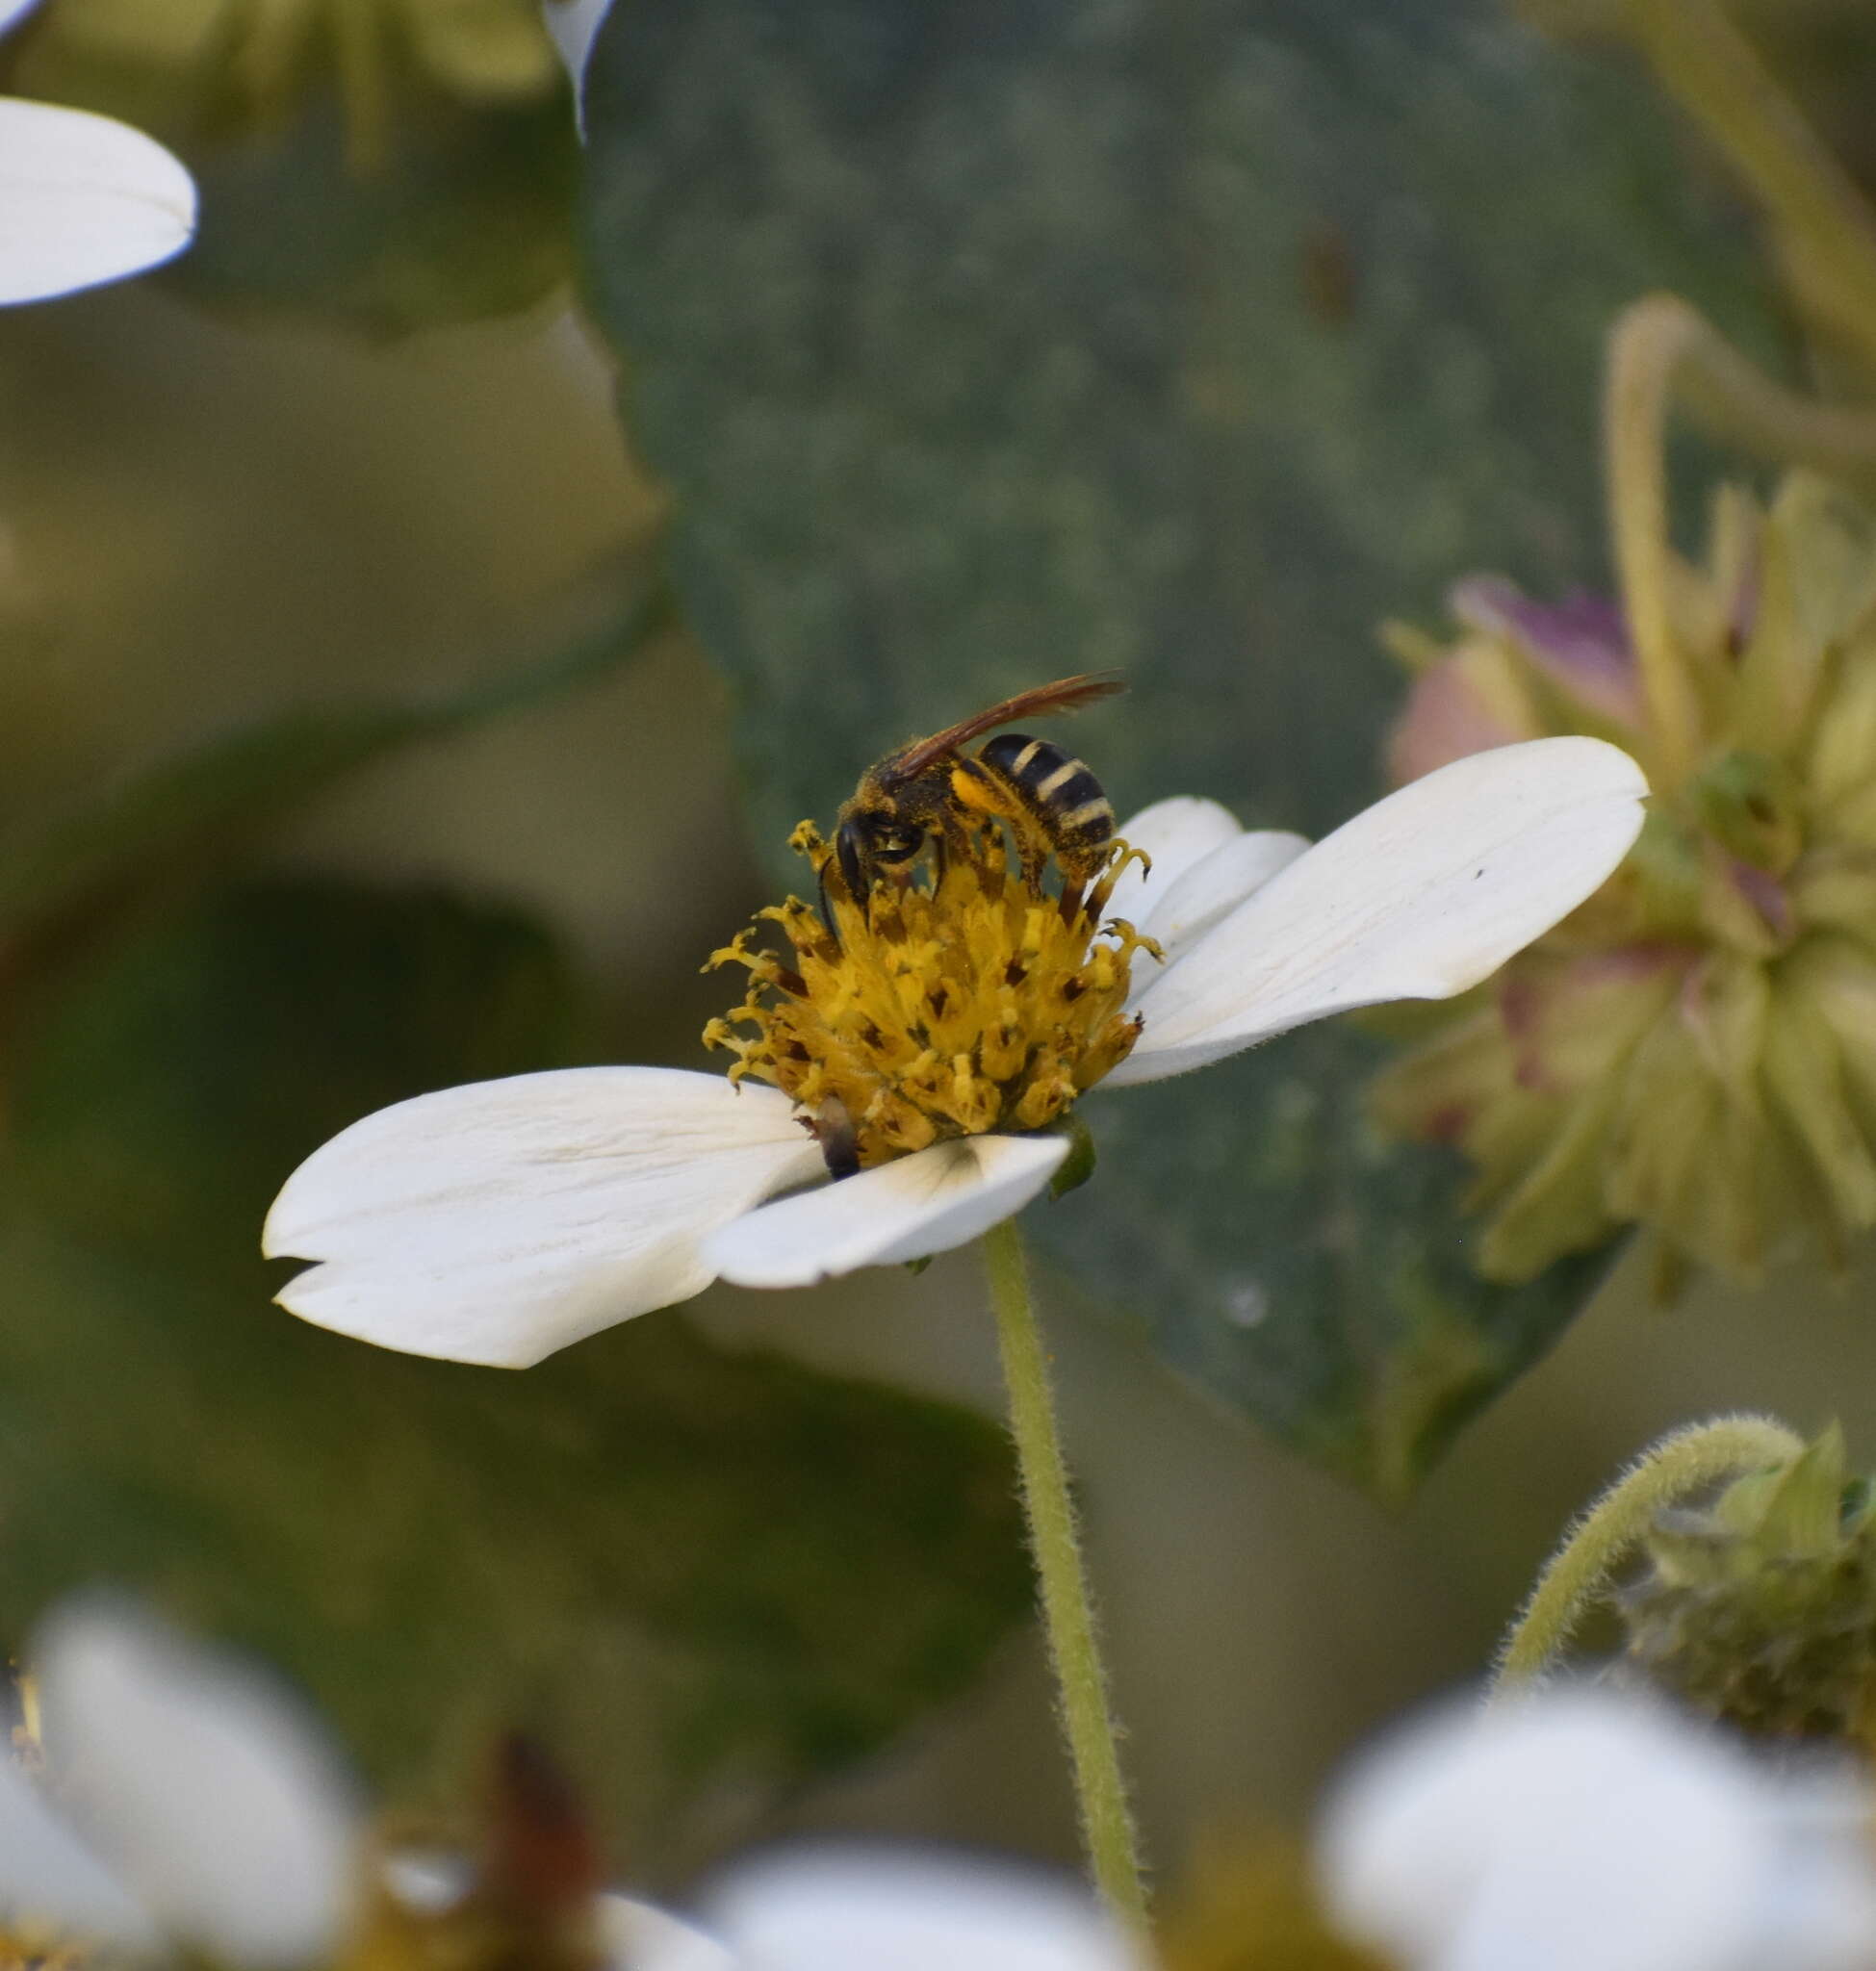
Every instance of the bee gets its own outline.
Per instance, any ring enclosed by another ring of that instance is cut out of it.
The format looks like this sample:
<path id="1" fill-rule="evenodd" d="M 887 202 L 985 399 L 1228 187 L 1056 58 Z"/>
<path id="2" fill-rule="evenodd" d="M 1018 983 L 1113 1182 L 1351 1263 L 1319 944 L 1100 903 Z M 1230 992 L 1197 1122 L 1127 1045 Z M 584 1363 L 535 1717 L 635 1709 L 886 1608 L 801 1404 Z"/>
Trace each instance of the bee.
<path id="1" fill-rule="evenodd" d="M 1114 835 L 1114 811 L 1098 781 L 1084 763 L 1049 741 L 1001 731 L 971 755 L 963 750 L 971 740 L 1031 714 L 1068 709 L 1125 690 L 1121 679 L 1084 674 L 1057 680 L 1017 694 L 928 737 L 916 739 L 868 769 L 837 817 L 835 844 L 838 865 L 851 897 L 862 905 L 881 875 L 904 879 L 929 843 L 941 860 L 947 847 L 963 847 L 967 827 L 988 818 L 1006 821 L 1014 832 L 1026 883 L 1040 893 L 1042 869 L 1053 853 L 1067 891 L 1077 892 L 1099 870 Z"/>

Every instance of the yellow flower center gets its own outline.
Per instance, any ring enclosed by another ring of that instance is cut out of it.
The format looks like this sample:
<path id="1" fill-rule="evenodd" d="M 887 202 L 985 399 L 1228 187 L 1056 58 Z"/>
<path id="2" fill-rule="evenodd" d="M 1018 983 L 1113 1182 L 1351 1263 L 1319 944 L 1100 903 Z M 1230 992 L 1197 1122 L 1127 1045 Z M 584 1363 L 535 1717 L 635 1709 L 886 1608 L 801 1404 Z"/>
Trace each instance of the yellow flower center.
<path id="1" fill-rule="evenodd" d="M 835 1171 L 877 1165 L 940 1140 L 1000 1130 L 1034 1131 L 1054 1122 L 1132 1050 L 1142 1021 L 1126 1012 L 1132 954 L 1160 949 L 1123 921 L 1100 922 L 1115 881 L 1129 860 L 1145 858 L 1118 840 L 1092 887 L 1058 898 L 1013 872 L 1002 835 L 991 828 L 970 833 L 967 853 L 949 852 L 936 882 L 879 882 L 863 905 L 848 893 L 833 851 L 810 822 L 801 824 L 790 845 L 809 861 L 832 921 L 796 897 L 758 912 L 757 923 L 777 923 L 794 949 L 794 964 L 756 945 L 756 926 L 711 956 L 706 969 L 737 962 L 752 975 L 745 1002 L 705 1030 L 705 1043 L 735 1054 L 730 1077 L 765 1080 L 795 1100 Z"/>

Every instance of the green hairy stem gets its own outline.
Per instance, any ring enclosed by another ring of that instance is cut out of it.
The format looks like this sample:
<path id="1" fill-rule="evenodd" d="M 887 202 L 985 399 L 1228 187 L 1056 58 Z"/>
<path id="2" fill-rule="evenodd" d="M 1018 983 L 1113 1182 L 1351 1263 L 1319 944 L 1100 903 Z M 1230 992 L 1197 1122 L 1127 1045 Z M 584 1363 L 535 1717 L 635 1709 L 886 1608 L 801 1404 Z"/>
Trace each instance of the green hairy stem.
<path id="1" fill-rule="evenodd" d="M 1085 1845 L 1096 1885 L 1117 1917 L 1136 1934 L 1145 1935 L 1146 1903 L 1087 1578 L 1057 1426 L 1046 1361 L 1031 1296 L 1022 1244 L 1014 1218 L 989 1230 L 984 1241 L 991 1300 L 995 1313 L 1030 1544 L 1038 1577 L 1040 1603 L 1057 1681 L 1062 1721 L 1068 1743 Z"/>
<path id="2" fill-rule="evenodd" d="M 1509 1695 L 1541 1679 L 1567 1649 L 1583 1617 L 1664 1507 L 1685 1494 L 1745 1471 L 1787 1463 L 1804 1453 L 1803 1440 L 1774 1419 L 1748 1415 L 1719 1418 L 1673 1431 L 1646 1449 L 1569 1527 L 1499 1651 L 1492 1689 L 1494 1698 Z"/>

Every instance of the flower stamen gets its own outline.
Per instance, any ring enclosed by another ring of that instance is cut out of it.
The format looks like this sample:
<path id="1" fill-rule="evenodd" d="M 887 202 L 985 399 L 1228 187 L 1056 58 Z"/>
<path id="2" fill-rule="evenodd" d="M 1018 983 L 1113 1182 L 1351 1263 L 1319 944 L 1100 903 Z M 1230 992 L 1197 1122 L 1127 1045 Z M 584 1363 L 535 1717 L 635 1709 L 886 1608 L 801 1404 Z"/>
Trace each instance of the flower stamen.
<path id="1" fill-rule="evenodd" d="M 1144 854 L 1116 840 L 1092 885 L 1072 884 L 1051 897 L 1035 873 L 1013 871 L 1006 837 L 994 824 L 967 830 L 926 878 L 881 880 L 862 902 L 850 893 L 834 851 L 811 823 L 802 823 L 789 841 L 813 871 L 821 911 L 793 896 L 758 913 L 757 925 L 775 924 L 793 947 L 793 965 L 757 945 L 754 925 L 711 956 L 707 968 L 739 963 L 751 976 L 743 1003 L 705 1028 L 705 1044 L 733 1054 L 730 1077 L 764 1080 L 792 1097 L 835 1172 L 874 1165 L 945 1139 L 1050 1126 L 1133 1049 L 1142 1022 L 1126 1011 L 1134 953 L 1163 954 L 1124 920 L 1102 921 L 1118 875 Z"/>

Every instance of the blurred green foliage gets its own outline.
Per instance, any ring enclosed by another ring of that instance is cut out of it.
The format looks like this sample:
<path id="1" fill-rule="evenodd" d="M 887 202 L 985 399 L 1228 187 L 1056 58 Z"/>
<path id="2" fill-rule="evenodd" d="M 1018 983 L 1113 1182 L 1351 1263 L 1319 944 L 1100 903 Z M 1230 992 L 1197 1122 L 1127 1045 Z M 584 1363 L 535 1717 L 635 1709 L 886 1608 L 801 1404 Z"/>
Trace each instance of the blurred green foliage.
<path id="1" fill-rule="evenodd" d="M 1134 695 L 1077 734 L 1121 811 L 1181 790 L 1224 798 L 1249 822 L 1323 831 L 1377 794 L 1377 744 L 1400 691 L 1373 638 L 1382 617 L 1434 606 L 1445 583 L 1479 565 L 1510 569 L 1539 593 L 1597 575 L 1602 523 L 1594 425 L 1602 339 L 1613 310 L 1648 287 L 1672 285 L 1761 352 L 1777 343 L 1748 232 L 1678 165 L 1674 135 L 1643 90 L 1547 44 L 1490 7 L 1430 0 L 1162 8 L 1033 0 L 993 11 L 841 0 L 635 0 L 608 17 L 588 68 L 587 284 L 627 368 L 626 421 L 679 497 L 672 566 L 689 616 L 736 686 L 754 821 L 773 855 L 800 814 L 827 815 L 869 758 L 1014 689 L 1072 669 L 1126 666 Z M 1359 1111 L 1375 1047 L 1343 1025 L 1193 1080 L 1089 1104 L 1103 1151 L 1097 1183 L 1038 1218 L 1049 1251 L 1187 1375 L 1362 1483 L 1399 1497 L 1475 1409 L 1555 1338 L 1596 1271 L 1576 1266 L 1516 1292 L 1482 1286 L 1467 1267 L 1457 1169 L 1436 1152 L 1381 1146 Z"/>
<path id="2" fill-rule="evenodd" d="M 543 700 L 627 663 L 667 620 L 655 576 L 614 569 L 535 614 L 517 656 L 449 698 L 291 709 L 112 789 L 0 854 L 11 1154 L 0 1201 L 0 1600 L 24 1611 L 100 1576 L 151 1594 L 212 1630 L 247 1639 L 305 1681 L 396 1803 L 443 1810 L 519 1706 L 563 1746 L 642 1877 L 681 1864 L 809 1777 L 848 1762 L 970 1679 L 1031 1602 L 1005 1446 L 994 1427 L 944 1406 L 705 1345 L 674 1316 L 639 1324 L 524 1376 L 398 1357 L 316 1332 L 265 1305 L 283 1273 L 257 1257 L 258 1224 L 284 1173 L 326 1137 L 366 1112 L 423 1089 L 604 1055 L 593 1003 L 552 933 L 528 915 L 431 891 L 375 891 L 334 878 L 213 883 L 310 798 L 367 762 Z"/>
<path id="3" fill-rule="evenodd" d="M 191 294 L 242 309 L 292 309 L 384 335 L 515 311 L 536 302 L 566 278 L 570 262 L 568 222 L 578 155 L 571 89 L 533 0 L 290 0 L 261 8 L 195 0 L 49 0 L 0 50 L 0 82 L 13 92 L 118 115 L 158 136 L 186 160 L 202 188 L 198 240 L 162 278 Z"/>
<path id="4" fill-rule="evenodd" d="M 0 1596 L 22 1611 L 99 1578 L 147 1593 L 206 1630 L 245 1642 L 303 1680 L 389 1800 L 452 1834 L 491 1739 L 522 1721 L 558 1746 L 640 1881 L 695 1862 L 711 1838 L 748 1828 L 792 1788 L 872 1749 L 912 1717 L 966 1687 L 1031 1599 L 1004 1451 L 994 1428 L 949 1408 L 761 1357 L 719 1354 L 674 1315 L 639 1323 L 522 1376 L 389 1355 L 312 1329 L 267 1307 L 257 1281 L 210 1283 L 83 1245 L 12 1199 L 1 1205 L 0 1293 L 16 1315 L 0 1326 Z"/>
<path id="5" fill-rule="evenodd" d="M 296 705 L 232 730 L 0 839 L 0 977 L 15 995 L 44 990 L 47 974 L 250 853 L 267 832 L 345 777 L 424 741 L 439 739 L 542 702 L 617 668 L 668 621 L 668 596 L 655 566 L 642 554 L 622 557 L 539 606 L 490 676 L 447 697 L 361 699 Z"/>

